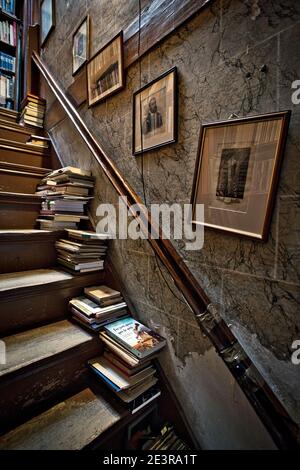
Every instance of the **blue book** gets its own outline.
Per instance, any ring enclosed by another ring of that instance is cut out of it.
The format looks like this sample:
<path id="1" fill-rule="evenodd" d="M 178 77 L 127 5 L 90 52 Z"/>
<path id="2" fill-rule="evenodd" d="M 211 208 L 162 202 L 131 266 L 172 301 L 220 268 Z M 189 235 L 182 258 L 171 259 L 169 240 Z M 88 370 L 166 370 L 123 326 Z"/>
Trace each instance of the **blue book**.
<path id="1" fill-rule="evenodd" d="M 113 391 L 118 392 L 122 390 L 111 381 L 103 374 L 98 370 L 90 364 L 89 365 L 90 367 L 93 372 L 100 376 L 103 381 L 104 381 Z"/>

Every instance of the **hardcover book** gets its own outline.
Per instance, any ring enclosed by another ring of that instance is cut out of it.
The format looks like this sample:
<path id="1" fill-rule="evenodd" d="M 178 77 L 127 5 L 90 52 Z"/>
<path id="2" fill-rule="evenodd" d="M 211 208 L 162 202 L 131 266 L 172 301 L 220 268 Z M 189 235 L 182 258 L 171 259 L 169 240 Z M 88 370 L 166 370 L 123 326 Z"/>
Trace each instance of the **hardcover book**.
<path id="1" fill-rule="evenodd" d="M 132 317 L 129 317 L 110 324 L 104 327 L 106 333 L 122 345 L 136 356 L 140 358 L 146 357 L 161 349 L 166 344 L 166 340 L 156 333 L 144 325 L 140 323 Z"/>

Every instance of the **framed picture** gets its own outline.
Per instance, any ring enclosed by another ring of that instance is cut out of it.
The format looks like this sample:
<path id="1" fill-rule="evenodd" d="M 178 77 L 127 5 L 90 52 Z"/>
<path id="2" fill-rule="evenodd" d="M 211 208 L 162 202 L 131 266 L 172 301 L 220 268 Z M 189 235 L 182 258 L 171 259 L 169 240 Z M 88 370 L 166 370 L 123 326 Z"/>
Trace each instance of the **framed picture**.
<path id="1" fill-rule="evenodd" d="M 73 76 L 82 68 L 82 66 L 86 63 L 89 58 L 89 45 L 90 37 L 89 39 L 90 21 L 89 16 L 87 16 L 81 23 L 73 35 Z"/>
<path id="2" fill-rule="evenodd" d="M 88 100 L 89 106 L 95 105 L 97 103 L 117 92 L 124 87 L 124 71 L 123 48 L 123 32 L 121 32 L 94 55 L 87 64 L 87 74 Z"/>
<path id="3" fill-rule="evenodd" d="M 50 34 L 55 27 L 55 0 L 42 0 L 40 6 L 40 34 L 41 46 L 43 47 Z"/>
<path id="4" fill-rule="evenodd" d="M 290 111 L 284 111 L 203 125 L 200 133 L 198 157 L 197 157 L 192 195 L 193 213 L 193 223 L 223 230 L 265 241 L 267 240 L 274 198 L 279 175 L 280 165 L 284 150 L 290 116 Z M 204 221 L 196 220 L 196 204 L 204 204 Z"/>
<path id="5" fill-rule="evenodd" d="M 177 141 L 177 100 L 178 96 L 177 89 L 177 69 L 175 66 L 153 81 L 134 93 L 133 98 L 133 154 L 137 155 L 150 150 L 156 149 L 160 147 Z"/>

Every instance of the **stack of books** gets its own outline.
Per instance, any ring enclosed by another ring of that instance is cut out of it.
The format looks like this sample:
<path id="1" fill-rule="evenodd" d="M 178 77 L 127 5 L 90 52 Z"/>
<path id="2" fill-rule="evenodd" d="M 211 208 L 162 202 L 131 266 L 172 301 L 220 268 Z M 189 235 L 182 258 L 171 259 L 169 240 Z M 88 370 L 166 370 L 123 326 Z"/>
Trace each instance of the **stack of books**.
<path id="1" fill-rule="evenodd" d="M 185 450 L 190 450 L 189 446 L 181 439 L 177 435 L 173 427 L 167 423 L 162 428 L 159 435 L 154 439 L 150 439 L 145 442 L 142 448 L 144 450 L 155 450 L 159 451 L 168 450 L 178 450 L 176 451 Z"/>
<path id="2" fill-rule="evenodd" d="M 16 46 L 17 44 L 17 33 L 16 22 L 2 21 L 0 21 L 0 41 L 1 41 L 12 46 Z"/>
<path id="3" fill-rule="evenodd" d="M 32 94 L 28 94 L 24 101 L 22 103 L 23 112 L 21 113 L 20 124 L 43 128 L 44 124 L 44 119 L 46 104 L 45 100 Z"/>
<path id="4" fill-rule="evenodd" d="M 72 315 L 72 318 L 83 326 L 93 331 L 98 331 L 105 325 L 111 322 L 128 315 L 127 310 L 127 305 L 120 292 L 104 285 L 86 288 L 84 290 L 85 295 L 72 299 L 69 303 L 69 309 Z"/>
<path id="5" fill-rule="evenodd" d="M 50 139 L 45 137 L 39 136 L 31 135 L 26 144 L 31 145 L 33 145 L 40 148 L 48 149 L 50 146 Z"/>
<path id="6" fill-rule="evenodd" d="M 56 241 L 56 248 L 58 256 L 57 261 L 64 269 L 73 274 L 77 274 L 104 270 L 104 260 L 107 250 L 107 242 L 108 236 L 94 232 L 69 229 L 67 229 L 68 237 Z"/>
<path id="7" fill-rule="evenodd" d="M 9 54 L 5 53 L 1 51 L 0 54 L 0 68 L 15 73 L 16 69 L 16 58 L 13 56 Z"/>
<path id="8" fill-rule="evenodd" d="M 92 197 L 90 194 L 94 187 L 94 179 L 91 175 L 91 172 L 72 167 L 67 167 L 53 171 L 45 177 L 37 188 L 36 195 L 43 197 L 43 201 L 39 218 L 37 220 L 40 224 L 40 229 L 45 230 L 77 229 L 81 221 L 90 219 L 85 212 L 86 205 Z"/>
<path id="9" fill-rule="evenodd" d="M 13 109 L 14 104 L 13 100 L 15 95 L 14 91 L 15 87 L 15 78 L 16 77 L 7 75 L 4 73 L 0 72 L 0 105 L 9 109 Z"/>
<path id="10" fill-rule="evenodd" d="M 166 340 L 159 335 L 140 323 L 132 317 L 128 316 L 124 318 L 119 319 L 104 326 L 100 334 L 100 339 L 105 343 L 105 350 L 103 355 L 89 361 L 89 365 L 92 371 L 100 377 L 104 382 L 117 396 L 121 400 L 125 403 L 133 414 L 148 404 L 161 394 L 157 384 L 158 380 L 155 376 L 156 371 L 155 367 L 151 361 L 166 344 Z"/>

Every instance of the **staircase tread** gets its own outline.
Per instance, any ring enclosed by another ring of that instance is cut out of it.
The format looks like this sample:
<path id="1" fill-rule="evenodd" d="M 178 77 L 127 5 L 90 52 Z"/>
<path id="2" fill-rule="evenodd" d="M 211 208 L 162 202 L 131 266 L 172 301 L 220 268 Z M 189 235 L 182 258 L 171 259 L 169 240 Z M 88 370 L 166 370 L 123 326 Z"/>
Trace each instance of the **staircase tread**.
<path id="1" fill-rule="evenodd" d="M 36 229 L 0 229 L 0 237 L 4 235 L 26 235 L 31 234 L 29 235 L 36 234 L 40 234 L 41 236 L 44 234 L 52 234 L 55 232 L 51 231 Z"/>
<path id="2" fill-rule="evenodd" d="M 0 160 L 0 169 L 14 170 L 16 171 L 34 173 L 38 173 L 42 175 L 45 175 L 51 172 L 52 170 L 50 169 L 32 166 L 7 162 L 1 162 Z"/>
<path id="3" fill-rule="evenodd" d="M 9 129 L 11 129 L 22 132 L 25 134 L 32 135 L 32 129 L 17 122 L 13 122 L 5 119 L 0 118 L 0 126 Z"/>
<path id="4" fill-rule="evenodd" d="M 20 142 L 18 141 L 0 138 L 0 145 L 12 148 L 12 149 L 29 151 L 32 152 L 40 154 L 43 156 L 50 156 L 50 149 L 48 148 L 44 149 L 36 146 L 29 143 Z"/>
<path id="5" fill-rule="evenodd" d="M 18 193 L 10 192 L 0 191 L 0 198 L 1 196 L 5 197 L 9 197 L 24 198 L 30 197 L 31 199 L 35 199 L 38 201 L 42 199 L 39 195 L 37 195 L 29 193 Z"/>
<path id="6" fill-rule="evenodd" d="M 45 326 L 39 327 L 19 333 L 3 338 L 6 348 L 7 363 L 4 365 L 0 365 L 0 377 L 7 375 L 20 369 L 54 356 L 72 348 L 82 345 L 95 339 L 95 336 L 67 320 L 63 320 Z"/>
<path id="7" fill-rule="evenodd" d="M 56 269 L 38 269 L 36 270 L 32 270 L 19 272 L 0 274 L 0 292 L 10 291 L 14 289 L 20 289 L 28 287 L 53 283 L 61 281 L 69 280 L 73 278 L 72 274 L 70 274 L 62 270 Z"/>
<path id="8" fill-rule="evenodd" d="M 0 449 L 31 450 L 80 450 L 92 442 L 105 431 L 122 419 L 122 413 L 118 411 L 107 401 L 99 394 L 95 394 L 89 387 L 82 391 L 60 403 L 15 429 L 0 438 Z"/>

